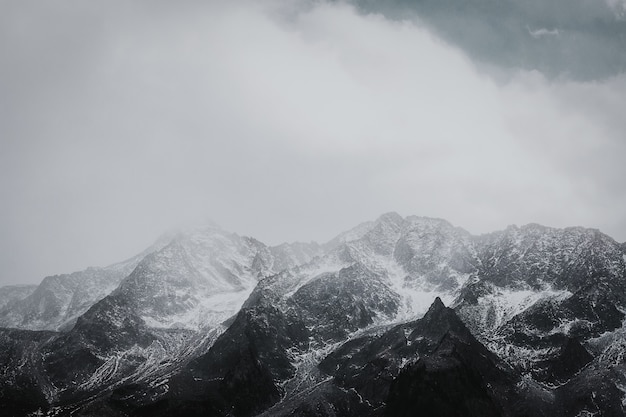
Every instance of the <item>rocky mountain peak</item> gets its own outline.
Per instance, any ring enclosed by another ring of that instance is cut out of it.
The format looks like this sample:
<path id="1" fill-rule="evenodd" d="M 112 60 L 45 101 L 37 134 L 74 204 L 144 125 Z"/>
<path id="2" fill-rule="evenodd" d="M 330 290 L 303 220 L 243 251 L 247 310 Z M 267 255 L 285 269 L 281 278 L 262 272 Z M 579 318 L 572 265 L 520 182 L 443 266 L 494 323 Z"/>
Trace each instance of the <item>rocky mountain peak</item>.
<path id="1" fill-rule="evenodd" d="M 378 218 L 375 222 L 375 223 L 380 224 L 384 224 L 395 225 L 400 226 L 404 221 L 405 220 L 402 216 L 395 212 L 387 212 L 378 217 Z"/>
<path id="2" fill-rule="evenodd" d="M 425 318 L 427 318 L 441 314 L 445 311 L 446 311 L 446 307 L 440 297 L 436 297 L 424 317 Z"/>
<path id="3" fill-rule="evenodd" d="M 103 408 L 114 417 L 122 410 L 129 415 L 232 415 L 243 416 L 343 415 L 377 416 L 422 406 L 437 416 L 446 410 L 477 415 L 508 410 L 506 415 L 541 415 L 540 410 L 562 410 L 553 415 L 576 415 L 595 403 L 621 408 L 618 381 L 626 381 L 623 322 L 626 299 L 626 270 L 623 245 L 594 229 L 576 228 L 558 229 L 532 224 L 475 237 L 442 219 L 386 214 L 338 236 L 327 245 L 299 243 L 270 247 L 257 240 L 210 226 L 184 231 L 129 265 L 113 269 L 91 268 L 79 274 L 49 278 L 25 300 L 45 293 L 64 294 L 69 282 L 78 287 L 67 294 L 73 300 L 105 270 L 114 275 L 133 267 L 111 293 L 87 306 L 70 332 L 37 335 L 22 331 L 0 331 L 6 354 L 0 355 L 0 364 L 22 364 L 0 378 L 0 394 L 24 408 L 23 396 L 41 396 L 43 403 L 89 416 Z M 599 402 L 586 378 L 603 382 L 605 397 Z M 456 390 L 455 404 L 470 399 L 458 409 L 448 409 L 448 389 Z M 56 304 L 61 312 L 78 302 L 70 300 Z M 33 354 L 15 348 L 24 340 Z M 563 395 L 578 399 L 576 404 L 563 400 Z"/>

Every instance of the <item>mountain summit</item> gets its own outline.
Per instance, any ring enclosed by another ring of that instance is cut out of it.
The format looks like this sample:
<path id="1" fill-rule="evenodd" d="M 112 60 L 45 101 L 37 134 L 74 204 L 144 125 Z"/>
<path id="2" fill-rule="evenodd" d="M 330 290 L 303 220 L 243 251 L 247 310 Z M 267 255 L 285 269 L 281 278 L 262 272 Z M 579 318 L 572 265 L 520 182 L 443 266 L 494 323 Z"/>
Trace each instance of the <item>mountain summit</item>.
<path id="1" fill-rule="evenodd" d="M 132 259 L 116 265 L 45 279 L 38 288 L 6 289 L 0 311 L 0 370 L 0 403 L 9 415 L 80 415 L 353 416 L 412 415 L 418 411 L 431 415 L 562 416 L 594 414 L 623 415 L 623 389 L 626 379 L 626 333 L 623 326 L 626 308 L 626 262 L 623 246 L 599 231 L 580 227 L 557 229 L 533 224 L 476 236 L 443 220 L 389 213 L 341 234 L 326 244 L 285 244 L 273 247 L 210 225 L 175 234 Z"/>

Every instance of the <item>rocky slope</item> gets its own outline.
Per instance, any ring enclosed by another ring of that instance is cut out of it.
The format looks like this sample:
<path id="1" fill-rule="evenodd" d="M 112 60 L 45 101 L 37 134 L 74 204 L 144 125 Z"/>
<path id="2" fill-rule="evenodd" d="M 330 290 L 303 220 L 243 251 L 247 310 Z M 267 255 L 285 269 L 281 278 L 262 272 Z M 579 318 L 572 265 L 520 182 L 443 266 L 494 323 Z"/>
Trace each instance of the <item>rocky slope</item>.
<path id="1" fill-rule="evenodd" d="M 113 291 L 120 283 L 137 265 L 146 255 L 164 246 L 169 239 L 166 234 L 145 251 L 127 260 L 103 268 L 91 267 L 83 271 L 60 275 L 48 276 L 36 287 L 30 287 L 32 291 L 24 297 L 14 299 L 11 305 L 0 305 L 0 327 L 16 328 L 31 330 L 56 330 L 69 329 L 80 315 L 84 313 L 94 304 Z M 2 287 L 0 292 L 7 292 L 6 287 Z"/>
<path id="2" fill-rule="evenodd" d="M 443 220 L 389 213 L 342 234 L 325 245 L 296 244 L 274 247 L 212 227 L 179 234 L 161 249 L 146 255 L 112 292 L 81 315 L 71 329 L 63 333 L 2 329 L 0 340 L 3 348 L 0 402 L 16 416 L 39 409 L 52 415 L 113 415 L 317 416 L 452 415 L 535 416 L 622 415 L 626 388 L 626 329 L 624 325 L 626 270 L 623 246 L 596 230 L 580 228 L 554 229 L 533 224 L 475 237 Z M 28 403 L 26 396 L 39 399 Z"/>
<path id="3" fill-rule="evenodd" d="M 553 229 L 535 225 L 529 225 L 521 228 L 513 227 L 478 239 L 480 268 L 463 289 L 457 300 L 456 310 L 476 335 L 494 351 L 524 372 L 545 383 L 558 384 L 565 382 L 592 360 L 583 347 L 596 337 L 621 328 L 624 317 L 622 309 L 626 302 L 626 268 L 621 247 L 612 239 L 596 230 L 579 228 Z"/>
<path id="4" fill-rule="evenodd" d="M 214 227 L 208 227 L 177 234 L 163 247 L 146 255 L 112 292 L 94 304 L 76 320 L 75 326 L 63 333 L 57 334 L 38 348 L 38 355 L 28 359 L 22 371 L 25 375 L 36 373 L 44 376 L 38 381 L 38 389 L 46 393 L 46 401 L 67 412 L 81 409 L 96 397 L 107 394 L 126 381 L 143 382 L 158 392 L 164 381 L 172 372 L 198 353 L 206 350 L 224 329 L 222 322 L 237 312 L 258 281 L 273 271 L 274 264 L 292 266 L 300 259 L 310 260 L 315 251 L 315 246 L 301 245 L 270 248 L 254 239 L 239 236 Z M 33 333 L 23 332 L 25 339 Z M 310 247 L 312 255 L 306 255 Z"/>

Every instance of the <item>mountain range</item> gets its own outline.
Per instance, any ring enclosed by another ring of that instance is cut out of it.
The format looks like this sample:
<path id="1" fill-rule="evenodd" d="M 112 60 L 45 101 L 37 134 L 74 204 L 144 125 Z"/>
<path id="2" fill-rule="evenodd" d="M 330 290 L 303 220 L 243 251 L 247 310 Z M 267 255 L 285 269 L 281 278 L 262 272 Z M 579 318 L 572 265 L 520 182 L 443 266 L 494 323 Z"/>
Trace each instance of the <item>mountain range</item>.
<path id="1" fill-rule="evenodd" d="M 533 224 L 476 236 L 443 220 L 389 213 L 341 234 L 326 243 L 297 243 L 272 246 L 209 225 L 164 236 L 140 255 L 111 266 L 45 278 L 39 286 L 0 287 L 0 403 L 4 415 L 95 416 L 410 416 L 624 416 L 626 401 L 626 246 L 597 230 L 578 227 L 559 229 Z"/>

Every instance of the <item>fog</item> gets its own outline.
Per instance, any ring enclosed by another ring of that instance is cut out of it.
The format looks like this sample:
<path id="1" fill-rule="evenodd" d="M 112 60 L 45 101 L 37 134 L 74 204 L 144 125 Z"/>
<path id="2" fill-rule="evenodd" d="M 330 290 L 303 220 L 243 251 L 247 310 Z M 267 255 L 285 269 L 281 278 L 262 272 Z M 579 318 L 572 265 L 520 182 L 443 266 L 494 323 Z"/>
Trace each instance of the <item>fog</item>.
<path id="1" fill-rule="evenodd" d="M 584 71 L 562 71 L 562 65 L 575 65 L 577 60 L 520 65 L 493 52 L 487 58 L 418 13 L 394 7 L 393 12 L 341 2 L 305 1 L 218 2 L 112 1 L 98 3 L 56 0 L 48 2 L 0 1 L 0 284 L 37 283 L 45 276 L 116 262 L 140 252 L 166 230 L 211 219 L 226 229 L 273 244 L 289 241 L 327 241 L 338 233 L 388 211 L 443 218 L 476 234 L 536 221 L 556 228 L 575 225 L 598 228 L 620 241 L 626 241 L 626 164 L 622 163 L 626 150 L 626 77 L 619 67 L 601 60 Z M 559 37 L 553 26 L 528 30 L 528 37 Z M 613 0 L 607 6 L 619 24 L 623 3 Z M 595 44 L 581 42 L 581 55 Z"/>

